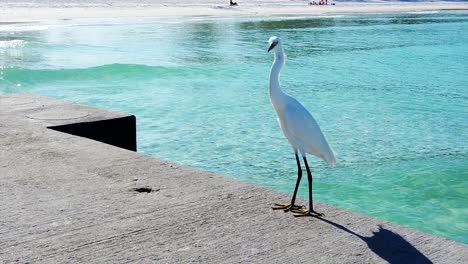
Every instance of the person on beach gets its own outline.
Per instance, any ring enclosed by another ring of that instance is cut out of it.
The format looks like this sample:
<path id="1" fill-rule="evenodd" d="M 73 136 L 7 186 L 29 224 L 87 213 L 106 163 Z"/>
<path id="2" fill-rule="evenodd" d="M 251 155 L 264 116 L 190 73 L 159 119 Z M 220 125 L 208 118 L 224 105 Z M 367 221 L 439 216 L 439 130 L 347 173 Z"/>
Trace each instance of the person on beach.
<path id="1" fill-rule="evenodd" d="M 318 3 L 314 1 L 308 3 L 308 5 L 328 5 L 328 0 L 320 0 Z M 335 5 L 335 3 L 330 3 L 330 5 Z"/>

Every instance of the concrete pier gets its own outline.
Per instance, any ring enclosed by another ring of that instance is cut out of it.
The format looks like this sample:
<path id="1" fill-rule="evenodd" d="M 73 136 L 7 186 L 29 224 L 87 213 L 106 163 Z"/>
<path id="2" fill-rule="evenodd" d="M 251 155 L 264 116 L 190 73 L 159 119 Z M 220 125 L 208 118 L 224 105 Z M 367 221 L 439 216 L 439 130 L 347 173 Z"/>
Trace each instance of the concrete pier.
<path id="1" fill-rule="evenodd" d="M 290 199 L 288 195 L 154 158 L 135 152 L 134 117 L 38 96 L 24 94 L 0 95 L 0 263 L 250 263 L 468 263 L 468 245 L 371 218 L 320 203 L 316 207 L 326 215 L 322 218 L 308 217 L 295 218 L 292 214 L 269 209 L 274 202 L 286 202 Z"/>

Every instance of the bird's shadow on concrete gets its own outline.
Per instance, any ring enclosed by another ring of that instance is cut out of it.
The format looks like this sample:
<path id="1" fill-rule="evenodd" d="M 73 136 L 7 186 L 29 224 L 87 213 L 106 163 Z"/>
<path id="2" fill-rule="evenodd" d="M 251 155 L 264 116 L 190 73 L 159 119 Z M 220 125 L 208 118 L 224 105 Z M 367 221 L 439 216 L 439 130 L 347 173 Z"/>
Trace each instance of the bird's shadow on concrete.
<path id="1" fill-rule="evenodd" d="M 381 226 L 380 225 L 378 231 L 374 232 L 372 236 L 366 237 L 358 234 L 341 225 L 318 216 L 314 216 L 315 218 L 327 223 L 351 234 L 363 240 L 373 252 L 383 259 L 391 264 L 396 263 L 408 263 L 421 264 L 432 263 L 429 259 L 401 236 Z"/>

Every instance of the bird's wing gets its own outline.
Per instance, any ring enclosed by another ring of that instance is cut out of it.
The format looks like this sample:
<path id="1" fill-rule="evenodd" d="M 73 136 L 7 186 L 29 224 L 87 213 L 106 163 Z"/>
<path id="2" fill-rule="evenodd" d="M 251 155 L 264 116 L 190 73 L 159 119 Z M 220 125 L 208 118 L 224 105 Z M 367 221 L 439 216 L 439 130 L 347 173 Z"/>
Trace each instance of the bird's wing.
<path id="1" fill-rule="evenodd" d="M 303 105 L 293 98 L 291 98 L 285 109 L 284 114 L 285 124 L 289 133 L 296 140 L 297 144 L 303 148 L 303 150 L 322 159 L 332 166 L 336 163 L 336 158 L 334 152 L 330 147 L 319 126 L 312 116 Z"/>

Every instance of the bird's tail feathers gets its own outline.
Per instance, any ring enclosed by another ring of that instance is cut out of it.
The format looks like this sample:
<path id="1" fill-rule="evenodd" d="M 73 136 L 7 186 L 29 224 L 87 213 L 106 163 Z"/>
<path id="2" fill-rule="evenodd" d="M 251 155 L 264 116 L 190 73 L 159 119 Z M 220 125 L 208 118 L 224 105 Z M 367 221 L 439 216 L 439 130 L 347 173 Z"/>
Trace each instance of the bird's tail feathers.
<path id="1" fill-rule="evenodd" d="M 328 155 L 325 156 L 324 159 L 327 164 L 332 167 L 334 167 L 336 165 L 337 159 L 337 155 L 335 151 L 331 150 Z"/>

